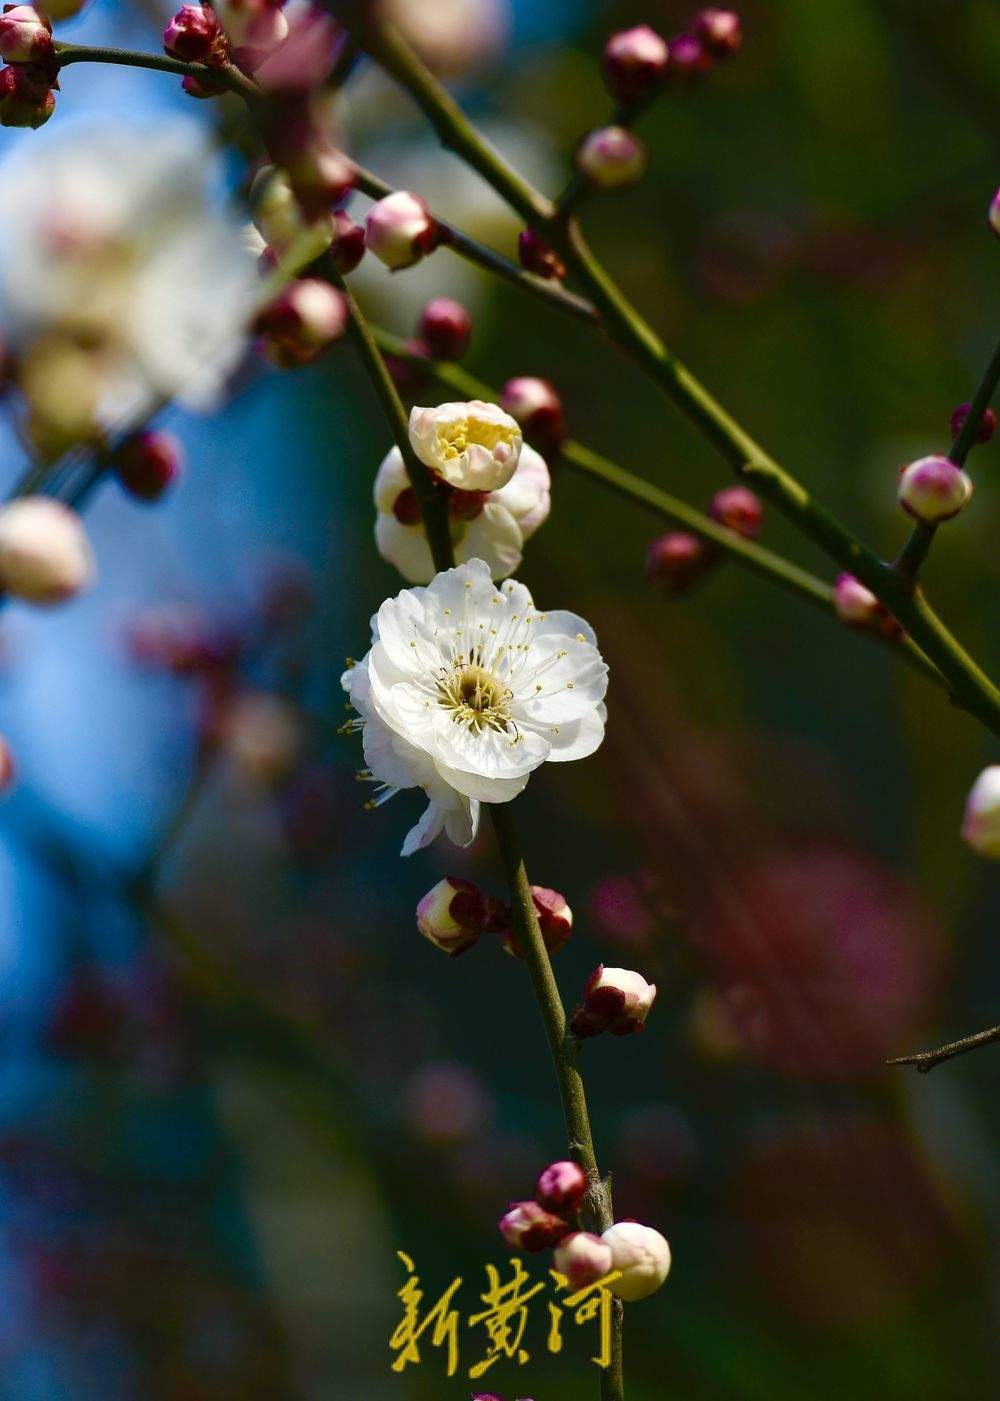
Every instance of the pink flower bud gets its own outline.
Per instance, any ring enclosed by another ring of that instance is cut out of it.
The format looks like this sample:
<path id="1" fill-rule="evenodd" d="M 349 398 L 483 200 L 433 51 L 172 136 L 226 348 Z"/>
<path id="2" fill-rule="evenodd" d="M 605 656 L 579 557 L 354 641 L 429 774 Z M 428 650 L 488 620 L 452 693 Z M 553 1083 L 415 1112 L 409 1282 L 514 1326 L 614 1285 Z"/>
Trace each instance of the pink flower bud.
<path id="1" fill-rule="evenodd" d="M 622 1221 L 615 1224 L 603 1232 L 601 1239 L 610 1248 L 612 1260 L 611 1269 L 622 1272 L 622 1278 L 608 1286 L 616 1296 L 626 1302 L 634 1302 L 650 1296 L 663 1284 L 670 1270 L 671 1254 L 668 1243 L 663 1236 L 652 1228 L 633 1221 Z"/>
<path id="2" fill-rule="evenodd" d="M 0 590 L 36 604 L 51 604 L 69 599 L 91 584 L 95 573 L 93 554 L 79 516 L 63 503 L 48 497 L 33 496 L 12 501 L 0 508 Z"/>
<path id="3" fill-rule="evenodd" d="M 599 188 L 607 190 L 624 188 L 637 182 L 645 171 L 647 159 L 645 146 L 635 135 L 624 127 L 609 126 L 593 130 L 585 137 L 577 150 L 576 161 L 578 168 L 589 181 Z"/>
<path id="4" fill-rule="evenodd" d="M 329 255 L 337 271 L 344 275 L 353 271 L 360 263 L 364 255 L 365 247 L 365 233 L 363 228 L 351 220 L 348 215 L 341 211 L 336 211 L 332 217 L 332 238 L 329 250 Z"/>
<path id="5" fill-rule="evenodd" d="M 572 1290 L 580 1289 L 602 1278 L 613 1271 L 613 1253 L 610 1245 L 599 1236 L 589 1232 L 573 1232 L 563 1238 L 555 1248 L 553 1262 L 556 1271 L 566 1277 Z"/>
<path id="6" fill-rule="evenodd" d="M 426 305 L 420 319 L 419 331 L 432 357 L 444 360 L 456 360 L 462 358 L 469 346 L 472 329 L 471 319 L 465 308 L 458 302 L 448 297 L 435 297 Z"/>
<path id="7" fill-rule="evenodd" d="M 6 63 L 30 63 L 47 59 L 53 53 L 52 28 L 50 20 L 29 5 L 5 6 L 0 18 L 0 56 Z"/>
<path id="8" fill-rule="evenodd" d="M 5 797 L 11 790 L 16 780 L 16 767 L 13 753 L 8 742 L 4 737 L 0 736 L 0 797 Z"/>
<path id="9" fill-rule="evenodd" d="M 320 279 L 304 278 L 293 282 L 255 320 L 254 329 L 262 338 L 265 353 L 272 363 L 285 368 L 304 365 L 315 360 L 332 341 L 340 337 L 346 329 L 349 315 L 346 301 L 339 291 Z"/>
<path id="10" fill-rule="evenodd" d="M 709 7 L 698 13 L 693 22 L 692 29 L 696 37 L 700 39 L 709 53 L 718 58 L 726 57 L 740 49 L 742 42 L 742 35 L 739 15 L 734 11 L 713 7 Z"/>
<path id="11" fill-rule="evenodd" d="M 0 125 L 8 127 L 23 127 L 36 129 L 49 120 L 55 108 L 55 96 L 49 79 L 44 73 L 34 68 L 15 65 L 0 69 Z"/>
<path id="12" fill-rule="evenodd" d="M 518 242 L 519 261 L 526 270 L 536 275 L 549 279 L 563 279 L 567 273 L 565 264 L 556 252 L 532 229 L 523 229 L 519 235 Z"/>
<path id="13" fill-rule="evenodd" d="M 309 218 L 314 218 L 330 210 L 331 206 L 344 198 L 354 186 L 355 167 L 348 157 L 336 147 L 314 140 L 287 162 L 286 170 L 290 186 L 304 214 Z"/>
<path id="14" fill-rule="evenodd" d="M 952 518 L 960 512 L 972 495 L 972 482 L 965 472 L 945 457 L 932 455 L 917 460 L 901 470 L 898 489 L 898 500 L 906 512 L 924 524 L 936 524 Z"/>
<path id="15" fill-rule="evenodd" d="M 224 86 L 210 82 L 194 76 L 188 75 L 183 78 L 181 85 L 186 94 L 196 99 L 205 100 L 220 96 L 226 91 Z"/>
<path id="16" fill-rule="evenodd" d="M 666 74 L 669 60 L 668 44 L 649 25 L 643 24 L 613 34 L 606 43 L 602 59 L 602 69 L 606 85 L 612 97 L 622 105 L 632 105 L 650 96 L 662 83 Z"/>
<path id="17" fill-rule="evenodd" d="M 1000 765 L 992 765 L 984 769 L 977 779 L 968 795 L 961 832 L 962 838 L 971 849 L 980 855 L 994 859 L 1000 859 Z"/>
<path id="18" fill-rule="evenodd" d="M 1000 190 L 999 188 L 991 203 L 989 211 L 988 220 L 991 228 L 996 235 L 1000 237 Z"/>
<path id="19" fill-rule="evenodd" d="M 439 230 L 422 198 L 405 191 L 397 191 L 378 201 L 369 211 L 366 218 L 366 246 L 388 267 L 394 271 L 410 267 L 436 248 L 440 239 Z"/>
<path id="20" fill-rule="evenodd" d="M 544 943 L 550 955 L 559 951 L 568 941 L 572 933 L 573 915 L 565 897 L 553 890 L 538 886 L 531 886 L 532 897 Z M 505 951 L 517 957 L 524 957 L 510 922 L 501 932 L 501 939 Z"/>
<path id="21" fill-rule="evenodd" d="M 740 485 L 735 485 L 723 489 L 716 493 L 709 506 L 709 512 L 713 519 L 734 533 L 746 539 L 754 539 L 759 534 L 763 519 L 763 505 L 757 496 L 747 488 Z"/>
<path id="22" fill-rule="evenodd" d="M 843 572 L 836 579 L 833 592 L 833 607 L 839 619 L 848 626 L 876 630 L 888 637 L 898 636 L 901 630 L 896 622 L 871 591 L 852 575 Z"/>
<path id="23" fill-rule="evenodd" d="M 473 883 L 457 877 L 445 876 L 419 902 L 416 909 L 417 925 L 420 933 L 435 946 L 453 957 L 465 952 L 475 944 L 483 930 L 488 910 L 487 896 Z"/>
<path id="24" fill-rule="evenodd" d="M 713 65 L 713 57 L 701 38 L 692 33 L 684 33 L 675 37 L 670 44 L 670 74 L 689 79 L 699 77 L 710 71 Z"/>
<path id="25" fill-rule="evenodd" d="M 567 436 L 563 404 L 559 394 L 548 380 L 533 376 L 517 376 L 507 381 L 502 390 L 501 404 L 505 411 L 517 420 L 526 436 L 541 449 L 556 450 Z"/>
<path id="26" fill-rule="evenodd" d="M 197 4 L 184 4 L 170 20 L 163 32 L 163 47 L 170 56 L 186 62 L 216 63 L 224 60 L 226 53 L 226 39 L 215 11 L 207 5 Z"/>
<path id="27" fill-rule="evenodd" d="M 557 1216 L 548 1212 L 535 1201 L 523 1201 L 510 1204 L 506 1213 L 499 1222 L 499 1231 L 508 1245 L 533 1253 L 555 1246 L 570 1230 L 566 1222 Z"/>
<path id="28" fill-rule="evenodd" d="M 997 413 L 991 408 L 987 407 L 982 413 L 975 436 L 975 442 L 982 444 L 988 442 L 993 436 L 997 426 Z M 963 428 L 972 404 L 967 402 L 955 409 L 950 420 L 950 427 L 953 438 L 957 438 Z"/>
<path id="29" fill-rule="evenodd" d="M 181 472 L 183 465 L 183 451 L 179 442 L 173 435 L 161 431 L 147 430 L 132 435 L 124 441 L 114 454 L 114 467 L 123 486 L 131 495 L 143 500 L 156 500 Z"/>
<path id="30" fill-rule="evenodd" d="M 599 966 L 585 984 L 582 1005 L 577 1007 L 572 1017 L 572 1030 L 578 1038 L 592 1037 L 606 1031 L 614 1035 L 622 1036 L 642 1030 L 656 996 L 656 985 L 647 983 L 640 974 L 631 970 Z"/>
<path id="31" fill-rule="evenodd" d="M 717 552 L 711 544 L 692 534 L 678 531 L 665 533 L 652 542 L 647 553 L 645 570 L 647 581 L 663 588 L 669 596 L 680 594 L 697 582 L 718 560 Z"/>
<path id="32" fill-rule="evenodd" d="M 577 1162 L 569 1160 L 561 1160 L 549 1164 L 539 1176 L 535 1190 L 535 1199 L 545 1210 L 558 1215 L 571 1215 L 579 1210 L 589 1186 L 586 1172 Z"/>

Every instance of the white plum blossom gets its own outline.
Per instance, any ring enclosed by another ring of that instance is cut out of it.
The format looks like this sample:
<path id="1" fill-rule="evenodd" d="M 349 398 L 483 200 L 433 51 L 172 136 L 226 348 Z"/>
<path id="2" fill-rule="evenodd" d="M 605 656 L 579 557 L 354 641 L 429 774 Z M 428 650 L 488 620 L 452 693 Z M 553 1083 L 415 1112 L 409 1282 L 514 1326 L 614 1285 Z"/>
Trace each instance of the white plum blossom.
<path id="1" fill-rule="evenodd" d="M 647 1297 L 660 1288 L 669 1273 L 671 1262 L 671 1252 L 667 1240 L 655 1229 L 635 1221 L 622 1221 L 614 1224 L 603 1232 L 601 1239 L 610 1248 L 612 1260 L 611 1269 L 621 1272 L 622 1278 L 609 1284 L 611 1292 L 624 1301 L 635 1302 Z"/>
<path id="2" fill-rule="evenodd" d="M 504 486 L 514 476 L 523 440 L 521 430 L 516 420 L 497 405 L 478 400 L 466 402 L 450 402 L 434 407 L 413 407 L 409 422 L 409 438 L 414 451 L 422 462 L 452 487 L 465 491 L 492 491 Z"/>
<path id="3" fill-rule="evenodd" d="M 526 444 L 521 449 L 515 474 L 505 486 L 488 493 L 456 492 L 448 488 L 450 530 L 457 563 L 478 557 L 487 563 L 494 579 L 502 579 L 513 573 L 521 563 L 524 543 L 549 516 L 551 476 L 546 463 L 539 453 Z M 436 571 L 415 497 L 399 450 L 396 446 L 385 456 L 376 476 L 374 490 L 376 510 L 375 539 L 379 553 L 411 583 L 428 583 Z"/>
<path id="4" fill-rule="evenodd" d="M 476 835 L 481 802 L 504 803 L 523 791 L 531 772 L 547 760 L 566 761 L 586 757 L 596 750 L 604 736 L 607 671 L 590 625 L 570 611 L 538 612 L 527 587 L 512 580 L 496 588 L 486 562 L 476 559 L 438 574 L 426 588 L 406 589 L 383 603 L 372 621 L 372 647 L 364 659 L 344 673 L 342 683 L 358 716 L 351 726 L 362 731 L 367 771 L 362 775 L 380 786 L 373 807 L 403 788 L 423 788 L 429 807 L 403 843 L 404 856 L 424 846 L 444 830 L 454 843 L 467 846 Z"/>
<path id="5" fill-rule="evenodd" d="M 260 286 L 253 258 L 243 243 L 237 219 L 213 206 L 208 187 L 218 176 L 206 137 L 194 123 L 175 119 L 144 125 L 126 122 L 75 127 L 51 141 L 18 148 L 3 164 L 4 186 L 18 193 L 8 204 L 0 235 L 0 287 L 6 339 L 22 354 L 42 342 L 87 347 L 101 387 L 94 415 L 105 430 L 149 409 L 162 398 L 177 397 L 196 406 L 210 405 L 243 351 L 243 336 Z"/>
<path id="6" fill-rule="evenodd" d="M 970 791 L 967 799 L 961 834 L 967 845 L 980 855 L 994 859 L 1000 858 L 1000 765 L 990 765 L 982 771 Z"/>

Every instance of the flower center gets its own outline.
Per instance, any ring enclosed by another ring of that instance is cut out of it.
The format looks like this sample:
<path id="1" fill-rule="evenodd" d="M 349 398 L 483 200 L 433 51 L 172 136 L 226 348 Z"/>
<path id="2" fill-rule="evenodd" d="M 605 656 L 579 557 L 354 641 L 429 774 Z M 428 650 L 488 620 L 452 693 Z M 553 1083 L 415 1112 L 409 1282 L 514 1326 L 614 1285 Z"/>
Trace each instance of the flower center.
<path id="1" fill-rule="evenodd" d="M 473 664 L 455 669 L 447 678 L 438 683 L 439 704 L 450 713 L 455 723 L 464 724 L 476 734 L 489 729 L 500 732 L 506 732 L 510 721 L 509 702 L 511 698 L 510 690 L 481 666 Z"/>
<path id="2" fill-rule="evenodd" d="M 517 429 L 473 417 L 468 419 L 447 423 L 438 427 L 437 434 L 441 454 L 445 460 L 451 460 L 464 454 L 470 446 L 482 446 L 492 451 L 501 443 L 509 447 L 513 441 Z"/>

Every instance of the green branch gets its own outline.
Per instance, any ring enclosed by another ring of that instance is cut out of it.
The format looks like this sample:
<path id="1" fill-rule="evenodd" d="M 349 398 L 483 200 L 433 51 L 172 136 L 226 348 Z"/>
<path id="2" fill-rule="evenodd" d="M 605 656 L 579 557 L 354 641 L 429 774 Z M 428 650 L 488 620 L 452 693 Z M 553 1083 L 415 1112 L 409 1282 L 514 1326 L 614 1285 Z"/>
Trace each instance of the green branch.
<path id="1" fill-rule="evenodd" d="M 206 84 L 223 87 L 249 101 L 260 99 L 262 95 L 259 86 L 233 65 L 220 67 L 182 61 L 164 54 L 153 54 L 116 48 L 57 43 L 54 49 L 59 68 L 82 62 L 93 62 L 139 68 L 192 77 Z"/>

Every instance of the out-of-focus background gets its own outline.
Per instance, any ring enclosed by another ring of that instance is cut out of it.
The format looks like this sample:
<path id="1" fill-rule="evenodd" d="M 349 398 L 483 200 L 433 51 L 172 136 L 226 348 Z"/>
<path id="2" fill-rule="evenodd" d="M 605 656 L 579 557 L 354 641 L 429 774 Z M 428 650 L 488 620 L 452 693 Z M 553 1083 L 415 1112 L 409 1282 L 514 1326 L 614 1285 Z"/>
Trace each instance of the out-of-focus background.
<path id="1" fill-rule="evenodd" d="M 19 759 L 19 784 L 0 817 L 0 1396 L 9 1401 L 308 1397 L 459 1401 L 475 1388 L 428 1346 L 421 1367 L 389 1371 L 403 1249 L 418 1263 L 429 1303 L 460 1273 L 470 1313 L 485 1263 L 504 1259 L 494 1221 L 564 1147 L 552 1075 L 524 969 L 489 940 L 451 962 L 416 935 L 414 903 L 446 871 L 503 890 L 487 834 L 467 853 L 440 844 L 404 862 L 396 854 L 418 806 L 411 794 L 366 814 L 337 682 L 344 655 L 365 650 L 369 613 L 400 581 L 373 551 L 370 488 L 387 432 L 347 345 L 298 374 L 249 368 L 217 415 L 163 414 L 191 461 L 170 499 L 146 509 L 106 483 L 87 507 L 101 578 L 89 597 L 49 614 L 9 604 L 0 627 L 3 727 Z M 533 880 L 565 892 L 577 921 L 555 967 L 568 1002 L 598 961 L 641 969 L 660 989 L 646 1034 L 583 1047 L 599 1156 L 614 1175 L 617 1214 L 653 1223 L 670 1238 L 676 1263 L 663 1291 L 626 1312 L 626 1371 L 630 1401 L 865 1397 L 917 1401 L 994 1395 L 997 1359 L 1000 1053 L 986 1049 L 925 1077 L 881 1068 L 885 1058 L 996 1022 L 1000 1000 L 997 878 L 956 836 L 965 790 L 994 752 L 979 728 L 881 649 L 729 566 L 677 603 L 643 582 L 644 550 L 661 526 L 591 483 L 557 468 L 552 517 L 529 544 L 521 574 L 543 606 L 570 606 L 593 621 L 612 669 L 607 741 L 594 759 L 540 774 L 517 805 Z M 649 177 L 634 193 L 592 200 L 585 222 L 612 270 L 670 343 L 771 450 L 879 549 L 893 553 L 905 533 L 893 496 L 898 464 L 946 446 L 951 409 L 970 397 L 996 337 L 1000 252 L 984 218 L 996 184 L 1000 13 L 990 0 L 746 0 L 743 51 L 699 85 L 671 90 L 641 124 L 651 152 Z M 517 373 L 548 375 L 563 393 L 574 435 L 698 505 L 725 481 L 713 453 L 621 359 L 532 298 L 484 279 L 444 251 L 394 278 L 364 263 L 354 282 L 372 318 L 407 336 L 429 295 L 459 296 L 475 319 L 469 368 L 493 385 Z M 644 20 L 669 35 L 691 18 L 685 2 L 394 1 L 437 27 L 423 42 L 494 142 L 554 193 L 578 135 L 608 115 L 596 57 L 611 30 Z M 518 229 L 487 190 L 437 149 L 412 108 L 363 68 L 346 88 L 340 130 L 354 154 L 508 254 Z M 987 665 L 997 666 L 997 445 L 974 453 L 975 504 L 940 536 L 926 580 L 943 614 Z M 215 129 L 217 104 L 191 102 L 170 76 L 79 65 L 65 72 L 56 116 L 43 132 L 3 132 L 0 158 L 78 121 L 177 115 Z M 568 1401 L 596 1391 L 586 1329 L 552 1360 L 536 1316 L 528 1368 L 500 1364 L 479 1385 L 509 1396 Z M 165 11 L 98 0 L 61 37 L 157 49 Z M 769 516 L 764 539 L 830 578 L 811 548 Z M 7 424 L 2 485 L 14 482 L 24 458 Z"/>

